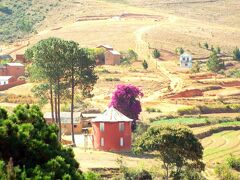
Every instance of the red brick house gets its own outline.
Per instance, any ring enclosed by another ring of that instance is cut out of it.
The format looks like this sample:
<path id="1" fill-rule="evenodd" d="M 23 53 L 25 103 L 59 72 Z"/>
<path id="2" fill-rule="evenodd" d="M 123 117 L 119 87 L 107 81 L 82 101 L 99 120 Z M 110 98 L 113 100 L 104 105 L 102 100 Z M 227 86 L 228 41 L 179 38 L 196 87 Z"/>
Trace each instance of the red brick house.
<path id="1" fill-rule="evenodd" d="M 25 68 L 23 64 L 19 63 L 8 63 L 5 65 L 1 65 L 0 68 L 0 91 L 6 90 L 12 87 L 26 83 L 25 82 L 25 80 L 19 79 L 20 76 L 24 76 L 25 74 Z"/>
<path id="2" fill-rule="evenodd" d="M 94 119 L 92 120 L 93 134 L 93 144 L 94 148 L 98 150 L 109 151 L 130 151 L 131 149 L 131 134 L 132 136 L 131 124 L 133 120 L 127 117 L 114 108 L 110 106 L 105 112 Z"/>
<path id="3" fill-rule="evenodd" d="M 16 59 L 14 60 L 18 62 L 25 63 L 26 62 L 26 58 L 25 58 L 24 54 L 16 54 Z"/>
<path id="4" fill-rule="evenodd" d="M 23 64 L 19 63 L 7 63 L 6 65 L 2 65 L 0 68 L 0 76 L 15 76 L 13 77 L 18 78 L 20 76 L 24 76 L 25 72 L 25 68 Z"/>
<path id="5" fill-rule="evenodd" d="M 71 123 L 71 112 L 62 112 L 60 113 L 61 123 L 62 133 L 66 135 L 70 135 L 72 131 L 71 128 L 72 128 Z M 74 112 L 73 114 L 74 128 L 74 133 L 79 134 L 82 132 L 83 124 L 82 118 L 82 113 L 78 112 Z M 48 112 L 44 114 L 44 118 L 48 124 L 54 123 L 51 112 Z M 55 117 L 55 114 L 54 115 Z"/>
<path id="6" fill-rule="evenodd" d="M 118 65 L 120 64 L 121 56 L 121 55 L 118 51 L 114 50 L 109 50 L 104 53 L 105 55 L 105 64 L 108 65 Z"/>

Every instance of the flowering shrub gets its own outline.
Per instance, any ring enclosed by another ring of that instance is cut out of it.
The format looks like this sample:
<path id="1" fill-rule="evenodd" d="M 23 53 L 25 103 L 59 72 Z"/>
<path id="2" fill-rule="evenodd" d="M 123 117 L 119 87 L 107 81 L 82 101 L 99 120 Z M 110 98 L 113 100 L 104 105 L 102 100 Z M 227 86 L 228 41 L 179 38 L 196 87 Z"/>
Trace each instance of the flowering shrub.
<path id="1" fill-rule="evenodd" d="M 139 88 L 132 85 L 124 85 L 122 84 L 117 86 L 117 90 L 113 93 L 112 99 L 110 105 L 111 106 L 112 106 L 125 115 L 130 118 L 134 120 L 132 124 L 133 126 L 132 125 L 133 130 L 135 129 L 136 125 L 136 120 L 138 120 L 138 117 L 141 111 L 142 111 L 141 106 L 141 104 L 139 98 L 143 96 L 143 94 Z"/>

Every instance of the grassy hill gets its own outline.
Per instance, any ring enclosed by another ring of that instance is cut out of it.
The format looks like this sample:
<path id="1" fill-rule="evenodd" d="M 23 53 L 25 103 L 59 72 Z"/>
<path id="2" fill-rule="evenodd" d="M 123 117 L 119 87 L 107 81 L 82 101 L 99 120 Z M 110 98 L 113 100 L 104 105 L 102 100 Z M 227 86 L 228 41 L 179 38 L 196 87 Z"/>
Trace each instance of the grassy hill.
<path id="1" fill-rule="evenodd" d="M 5 41 L 10 42 L 23 37 L 24 36 L 34 31 L 34 30 L 41 21 L 45 19 L 49 11 L 50 11 L 55 7 L 59 5 L 58 0 L 53 0 L 49 1 L 45 0 L 3 0 L 5 1 L 0 1 L 0 20 L 1 24 L 0 29 L 0 41 Z"/>

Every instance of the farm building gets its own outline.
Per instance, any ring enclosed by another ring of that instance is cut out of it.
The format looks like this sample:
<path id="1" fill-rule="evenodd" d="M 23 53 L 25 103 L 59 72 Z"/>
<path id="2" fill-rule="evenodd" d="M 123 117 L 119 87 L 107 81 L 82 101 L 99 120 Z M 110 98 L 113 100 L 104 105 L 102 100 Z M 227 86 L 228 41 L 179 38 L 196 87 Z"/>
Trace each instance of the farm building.
<path id="1" fill-rule="evenodd" d="M 67 135 L 71 134 L 71 112 L 61 112 L 60 115 L 62 126 L 61 124 L 62 132 L 63 134 Z M 73 115 L 74 127 L 74 131 L 76 134 L 80 134 L 82 131 L 83 124 L 82 119 L 82 113 L 78 112 L 74 112 Z M 51 112 L 48 112 L 44 114 L 44 119 L 45 119 L 48 124 L 54 123 L 54 119 L 53 121 Z M 54 112 L 54 116 L 55 118 L 55 114 Z"/>
<path id="2" fill-rule="evenodd" d="M 100 45 L 95 48 L 102 48 L 106 50 L 106 51 L 110 50 L 114 50 L 113 49 L 111 46 L 107 45 Z"/>
<path id="3" fill-rule="evenodd" d="M 0 60 L 13 60 L 13 58 L 9 55 L 5 54 L 7 55 L 0 55 Z"/>
<path id="4" fill-rule="evenodd" d="M 16 54 L 16 59 L 14 60 L 18 62 L 25 63 L 26 62 L 26 58 L 25 58 L 24 54 Z"/>
<path id="5" fill-rule="evenodd" d="M 185 54 L 185 53 L 181 55 L 180 56 L 180 67 L 187 68 L 191 68 L 192 66 L 192 56 L 189 54 Z"/>
<path id="6" fill-rule="evenodd" d="M 104 53 L 105 55 L 105 64 L 108 65 L 119 65 L 120 63 L 121 55 L 118 51 L 114 50 L 109 50 Z"/>
<path id="7" fill-rule="evenodd" d="M 133 120 L 127 117 L 114 108 L 110 106 L 105 112 L 94 119 L 92 120 L 93 134 L 93 147 L 98 150 L 109 151 L 130 151 L 131 149 L 131 135 L 132 131 L 131 128 L 131 124 Z"/>
<path id="8" fill-rule="evenodd" d="M 13 77 L 18 78 L 20 76 L 24 76 L 25 74 L 25 68 L 23 64 L 19 63 L 7 63 L 6 65 L 2 65 L 0 68 L 0 76 L 15 76 Z"/>
<path id="9" fill-rule="evenodd" d="M 0 85 L 6 85 L 10 83 L 15 81 L 15 78 L 12 76 L 0 76 Z"/>

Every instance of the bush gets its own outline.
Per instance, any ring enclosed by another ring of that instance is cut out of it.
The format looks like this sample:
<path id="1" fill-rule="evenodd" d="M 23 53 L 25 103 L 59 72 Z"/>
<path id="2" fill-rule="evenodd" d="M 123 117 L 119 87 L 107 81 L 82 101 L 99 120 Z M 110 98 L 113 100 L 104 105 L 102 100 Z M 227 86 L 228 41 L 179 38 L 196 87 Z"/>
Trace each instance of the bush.
<path id="1" fill-rule="evenodd" d="M 106 81 L 120 81 L 120 79 L 118 78 L 105 78 Z"/>
<path id="2" fill-rule="evenodd" d="M 198 106 L 198 107 L 200 110 L 202 114 L 220 113 L 236 113 L 240 112 L 240 106 L 239 104 L 235 104 L 227 105 L 221 104 L 223 105 L 215 105 L 205 106 L 207 105 L 202 106 Z"/>
<path id="3" fill-rule="evenodd" d="M 158 49 L 154 49 L 152 53 L 153 58 L 157 58 L 156 59 L 160 57 L 160 55 L 161 55 L 159 50 Z"/>
<path id="4" fill-rule="evenodd" d="M 227 165 L 232 168 L 238 171 L 240 171 L 240 158 L 236 158 L 236 157 L 232 155 L 228 158 L 227 158 L 226 162 L 227 160 Z"/>
<path id="5" fill-rule="evenodd" d="M 85 180 L 100 180 L 101 178 L 102 177 L 98 174 L 93 172 L 87 172 L 83 174 Z"/>
<path id="6" fill-rule="evenodd" d="M 208 43 L 206 42 L 205 41 L 204 46 L 207 50 L 209 47 Z"/>
<path id="7" fill-rule="evenodd" d="M 174 177 L 176 178 L 173 179 L 177 179 L 190 180 L 207 180 L 201 173 L 193 169 L 190 169 L 188 168 L 186 169 L 180 174 Z"/>
<path id="8" fill-rule="evenodd" d="M 238 175 L 231 170 L 226 164 L 223 164 L 216 166 L 214 170 L 218 177 L 222 180 L 237 180 L 239 179 Z"/>
<path id="9" fill-rule="evenodd" d="M 148 68 L 148 64 L 146 60 L 144 60 L 142 64 L 143 67 L 146 71 Z"/>
<path id="10" fill-rule="evenodd" d="M 238 47 L 236 47 L 233 51 L 233 56 L 234 60 L 240 60 L 240 51 Z"/>
<path id="11" fill-rule="evenodd" d="M 201 112 L 199 108 L 197 107 L 193 107 L 195 106 L 191 107 L 186 107 L 178 109 L 177 112 L 179 115 L 194 115 L 202 113 Z"/>
<path id="12" fill-rule="evenodd" d="M 155 108 L 147 107 L 146 110 L 148 113 L 153 112 L 161 112 L 161 110 L 157 108 Z"/>

